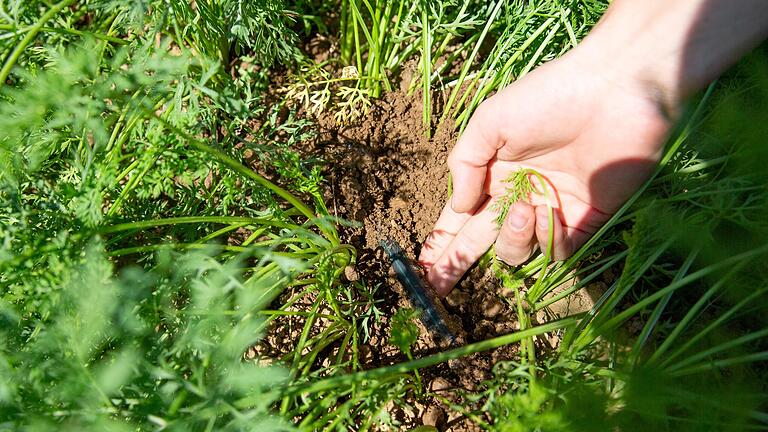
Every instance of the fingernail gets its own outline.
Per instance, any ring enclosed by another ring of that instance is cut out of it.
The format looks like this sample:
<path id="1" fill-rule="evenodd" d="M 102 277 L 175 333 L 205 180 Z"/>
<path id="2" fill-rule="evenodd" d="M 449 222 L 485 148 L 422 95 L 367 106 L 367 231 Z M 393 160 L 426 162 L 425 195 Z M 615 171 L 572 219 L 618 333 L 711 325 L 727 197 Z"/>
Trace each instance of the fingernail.
<path id="1" fill-rule="evenodd" d="M 525 215 L 514 210 L 511 210 L 508 217 L 509 217 L 510 225 L 514 230 L 520 231 L 524 229 L 528 223 L 528 219 Z"/>

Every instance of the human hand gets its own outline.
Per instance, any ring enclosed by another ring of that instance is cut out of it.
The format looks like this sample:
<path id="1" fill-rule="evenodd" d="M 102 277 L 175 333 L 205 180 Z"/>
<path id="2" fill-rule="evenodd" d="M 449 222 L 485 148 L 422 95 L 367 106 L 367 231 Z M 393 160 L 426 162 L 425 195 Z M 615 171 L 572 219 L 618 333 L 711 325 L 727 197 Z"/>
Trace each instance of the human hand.
<path id="1" fill-rule="evenodd" d="M 588 37 L 566 55 L 539 68 L 483 103 L 476 111 L 447 161 L 453 177 L 453 195 L 424 245 L 419 259 L 428 271 L 427 280 L 445 296 L 466 271 L 495 241 L 497 257 L 515 266 L 528 259 L 536 247 L 547 248 L 549 238 L 547 205 L 554 207 L 552 252 L 555 259 L 564 259 L 587 240 L 649 176 L 659 156 L 664 138 L 681 101 L 714 79 L 743 54 L 768 37 L 768 3 L 763 0 L 615 0 Z M 539 171 L 551 198 L 547 203 L 539 193 L 513 205 L 499 229 L 494 204 L 506 193 L 504 180 L 523 167 Z"/>
<path id="2" fill-rule="evenodd" d="M 418 261 L 427 269 L 427 278 L 441 295 L 446 295 L 470 266 L 495 243 L 496 256 L 511 265 L 518 265 L 527 260 L 538 247 L 544 250 L 549 241 L 547 204 L 554 208 L 553 242 L 552 249 L 554 260 L 565 259 L 598 229 L 652 173 L 670 124 L 653 89 L 632 74 L 614 73 L 589 55 L 576 49 L 559 59 L 542 66 L 481 104 L 447 160 L 453 178 L 453 194 L 424 245 Z M 548 204 L 542 194 L 531 194 L 529 202 L 521 201 L 513 204 L 500 227 L 496 224 L 497 212 L 493 204 L 504 195 L 508 185 L 503 181 L 521 168 L 532 168 L 544 177 L 550 197 Z"/>

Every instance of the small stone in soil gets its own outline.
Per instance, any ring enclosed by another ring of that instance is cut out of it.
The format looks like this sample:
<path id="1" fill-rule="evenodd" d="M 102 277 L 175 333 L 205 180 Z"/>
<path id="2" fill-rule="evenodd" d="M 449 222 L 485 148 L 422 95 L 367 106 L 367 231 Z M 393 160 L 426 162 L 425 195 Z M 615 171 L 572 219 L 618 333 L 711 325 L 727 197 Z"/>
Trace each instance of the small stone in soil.
<path id="1" fill-rule="evenodd" d="M 448 380 L 442 377 L 437 377 L 431 381 L 429 388 L 433 392 L 438 392 L 449 389 L 453 386 Z"/>
<path id="2" fill-rule="evenodd" d="M 359 275 L 356 269 L 352 266 L 346 266 L 344 270 L 344 275 L 347 280 L 351 282 L 354 282 L 359 280 Z"/>
<path id="3" fill-rule="evenodd" d="M 409 205 L 406 201 L 399 197 L 393 197 L 389 204 L 391 208 L 396 209 L 404 209 L 409 207 Z"/>
<path id="4" fill-rule="evenodd" d="M 427 408 L 422 416 L 422 421 L 424 425 L 438 427 L 443 425 L 447 419 L 445 412 L 437 406 L 433 405 Z"/>

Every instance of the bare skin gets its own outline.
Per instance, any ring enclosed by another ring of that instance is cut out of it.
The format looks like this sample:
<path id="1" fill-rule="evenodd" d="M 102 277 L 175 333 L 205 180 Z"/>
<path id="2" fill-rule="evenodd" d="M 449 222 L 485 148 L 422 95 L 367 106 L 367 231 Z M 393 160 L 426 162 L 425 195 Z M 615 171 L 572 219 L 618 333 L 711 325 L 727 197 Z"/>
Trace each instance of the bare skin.
<path id="1" fill-rule="evenodd" d="M 447 161 L 453 177 L 453 195 L 444 208 L 418 259 L 427 270 L 427 278 L 440 294 L 446 295 L 471 265 L 495 243 L 496 256 L 513 266 L 523 263 L 539 248 L 545 248 L 549 239 L 547 203 L 554 208 L 553 254 L 558 261 L 567 258 L 593 234 L 652 173 L 682 100 L 714 79 L 744 53 L 768 36 L 768 0 L 616 0 L 585 42 L 559 59 L 542 66 L 484 102 L 474 114 Z M 551 197 L 548 203 L 542 196 L 533 195 L 530 201 L 513 204 L 503 224 L 498 229 L 493 204 L 505 191 L 503 180 L 522 167 L 533 168 L 545 177 Z"/>

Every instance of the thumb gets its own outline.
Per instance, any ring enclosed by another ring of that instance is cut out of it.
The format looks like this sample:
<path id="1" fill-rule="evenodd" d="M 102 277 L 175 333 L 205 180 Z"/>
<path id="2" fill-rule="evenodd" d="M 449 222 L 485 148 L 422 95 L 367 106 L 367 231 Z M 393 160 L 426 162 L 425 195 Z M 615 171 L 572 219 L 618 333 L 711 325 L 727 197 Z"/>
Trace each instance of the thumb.
<path id="1" fill-rule="evenodd" d="M 453 193 L 451 200 L 451 208 L 458 213 L 465 213 L 473 210 L 484 201 L 484 188 L 489 162 L 495 158 L 497 152 L 505 143 L 500 132 L 502 117 L 499 104 L 492 97 L 480 105 L 472 116 L 464 132 L 458 140 L 448 159 L 448 166 L 452 175 Z"/>

